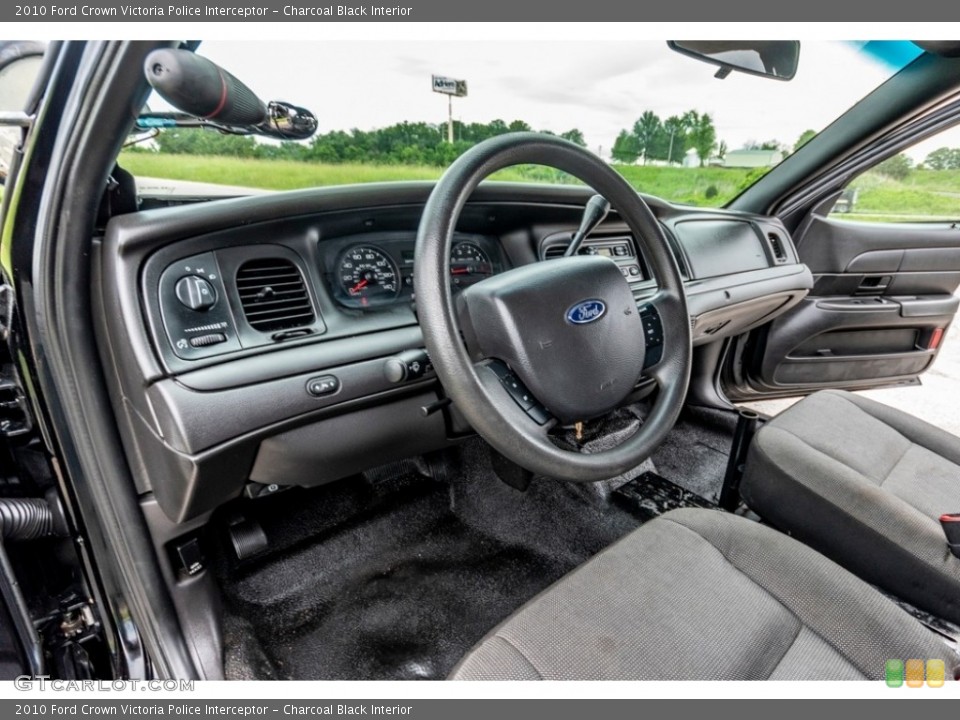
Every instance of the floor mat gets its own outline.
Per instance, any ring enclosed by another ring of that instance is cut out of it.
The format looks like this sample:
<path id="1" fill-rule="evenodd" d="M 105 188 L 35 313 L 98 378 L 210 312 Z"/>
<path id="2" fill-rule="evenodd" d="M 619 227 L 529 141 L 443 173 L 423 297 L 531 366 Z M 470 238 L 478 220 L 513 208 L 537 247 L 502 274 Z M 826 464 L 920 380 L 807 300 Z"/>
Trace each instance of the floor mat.
<path id="1" fill-rule="evenodd" d="M 408 462 L 312 490 L 295 490 L 236 506 L 261 525 L 271 545 L 264 555 L 240 562 L 233 556 L 224 531 L 237 517 L 228 507 L 213 524 L 214 568 L 224 595 L 225 666 L 228 679 L 438 679 L 446 677 L 459 659 L 489 631 L 535 595 L 652 516 L 616 500 L 631 484 L 624 476 L 615 483 L 568 483 L 538 476 L 524 493 L 501 482 L 492 471 L 490 446 L 474 438 L 455 450 L 445 472 L 436 472 L 438 465 Z M 701 506 L 702 500 L 651 474 L 649 485 L 633 494 L 642 500 L 656 495 L 677 506 Z M 619 432 L 635 430 L 635 422 L 626 417 Z M 630 478 L 648 469 L 645 464 L 629 474 Z"/>
<path id="2" fill-rule="evenodd" d="M 674 509 L 685 508 L 700 508 L 717 509 L 715 504 L 696 495 L 648 470 L 637 478 L 617 488 L 613 494 L 614 501 L 638 517 L 642 522 L 646 522 Z"/>
<path id="3" fill-rule="evenodd" d="M 718 499 L 725 472 L 737 417 L 737 413 L 705 408 L 687 407 L 674 427 L 654 453 L 652 459 L 657 473 L 696 495 L 714 501 Z"/>
<path id="4" fill-rule="evenodd" d="M 529 547 L 510 544 L 468 526 L 451 511 L 448 488 L 423 477 L 410 476 L 395 482 L 392 488 L 358 490 L 345 487 L 327 495 L 339 496 L 341 523 L 275 556 L 241 566 L 221 565 L 220 573 L 228 608 L 236 617 L 225 628 L 232 677 L 254 676 L 299 679 L 382 679 L 443 678 L 472 645 L 524 602 L 571 569 L 570 558 L 549 557 Z M 365 496 L 368 504 L 344 522 L 344 496 Z M 269 537 L 280 534 L 267 517 L 263 523 Z M 258 643 L 249 643 L 251 631 Z"/>

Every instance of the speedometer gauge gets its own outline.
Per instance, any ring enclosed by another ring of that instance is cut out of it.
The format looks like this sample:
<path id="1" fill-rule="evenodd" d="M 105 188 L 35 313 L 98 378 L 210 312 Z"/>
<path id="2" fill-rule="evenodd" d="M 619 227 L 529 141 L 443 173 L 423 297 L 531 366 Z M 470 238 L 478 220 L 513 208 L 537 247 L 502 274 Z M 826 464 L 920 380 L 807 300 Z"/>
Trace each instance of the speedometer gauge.
<path id="1" fill-rule="evenodd" d="M 399 275 L 395 264 L 382 250 L 373 246 L 355 246 L 345 251 L 338 262 L 337 273 L 340 287 L 350 304 L 360 307 L 382 304 L 394 300 L 398 295 L 400 286 Z"/>

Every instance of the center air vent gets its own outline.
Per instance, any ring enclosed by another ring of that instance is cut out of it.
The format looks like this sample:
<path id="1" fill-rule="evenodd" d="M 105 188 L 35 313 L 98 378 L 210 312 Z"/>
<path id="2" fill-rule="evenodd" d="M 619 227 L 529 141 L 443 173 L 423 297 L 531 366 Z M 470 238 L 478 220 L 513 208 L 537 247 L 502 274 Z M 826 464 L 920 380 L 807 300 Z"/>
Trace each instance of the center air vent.
<path id="1" fill-rule="evenodd" d="M 569 242 L 561 242 L 549 245 L 543 250 L 543 259 L 547 260 L 562 257 L 566 251 L 567 247 L 569 246 Z"/>
<path id="2" fill-rule="evenodd" d="M 236 284 L 245 317 L 251 327 L 261 332 L 268 332 L 311 325 L 314 320 L 314 310 L 300 271 L 291 261 L 280 258 L 264 258 L 245 262 L 237 271 Z"/>

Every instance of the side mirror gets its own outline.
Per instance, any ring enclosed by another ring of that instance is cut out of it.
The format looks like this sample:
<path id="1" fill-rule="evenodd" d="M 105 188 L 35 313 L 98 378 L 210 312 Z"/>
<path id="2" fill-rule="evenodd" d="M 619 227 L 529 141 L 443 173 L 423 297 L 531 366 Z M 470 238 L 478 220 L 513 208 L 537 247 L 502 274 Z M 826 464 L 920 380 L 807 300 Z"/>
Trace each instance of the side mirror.
<path id="1" fill-rule="evenodd" d="M 767 78 L 787 81 L 793 79 L 797 71 L 800 49 L 800 41 L 761 41 L 668 41 L 668 46 L 675 51 L 703 62 L 719 66 L 716 77 L 723 79 L 733 70 Z"/>

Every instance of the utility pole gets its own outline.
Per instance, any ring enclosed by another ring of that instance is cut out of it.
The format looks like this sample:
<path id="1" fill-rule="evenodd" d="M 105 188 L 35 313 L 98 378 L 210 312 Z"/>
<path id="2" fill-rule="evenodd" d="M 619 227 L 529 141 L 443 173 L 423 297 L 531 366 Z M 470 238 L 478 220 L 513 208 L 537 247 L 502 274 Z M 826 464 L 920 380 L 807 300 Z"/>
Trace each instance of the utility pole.
<path id="1" fill-rule="evenodd" d="M 467 94 L 467 84 L 465 80 L 459 80 L 442 76 L 432 75 L 432 91 L 439 93 L 446 94 L 448 98 L 447 142 L 452 144 L 454 141 L 452 102 L 453 97 L 465 97 Z"/>
<path id="2" fill-rule="evenodd" d="M 453 127 L 452 104 L 453 95 L 448 95 L 448 107 L 447 142 L 451 144 L 453 143 Z"/>

